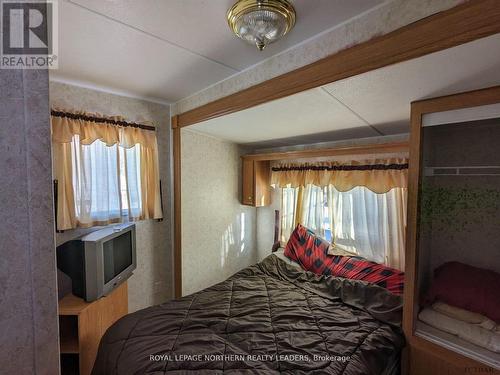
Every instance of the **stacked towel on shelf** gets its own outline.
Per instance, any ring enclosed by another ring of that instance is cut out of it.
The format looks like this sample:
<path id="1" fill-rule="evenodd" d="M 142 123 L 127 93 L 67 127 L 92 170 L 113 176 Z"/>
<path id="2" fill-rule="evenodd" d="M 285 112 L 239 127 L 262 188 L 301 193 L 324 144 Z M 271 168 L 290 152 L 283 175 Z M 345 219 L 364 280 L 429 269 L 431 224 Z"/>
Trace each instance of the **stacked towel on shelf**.
<path id="1" fill-rule="evenodd" d="M 435 328 L 459 337 L 464 340 L 496 353 L 500 353 L 500 326 L 490 319 L 483 315 L 463 309 L 438 301 L 430 307 L 424 308 L 419 315 L 419 320 Z"/>

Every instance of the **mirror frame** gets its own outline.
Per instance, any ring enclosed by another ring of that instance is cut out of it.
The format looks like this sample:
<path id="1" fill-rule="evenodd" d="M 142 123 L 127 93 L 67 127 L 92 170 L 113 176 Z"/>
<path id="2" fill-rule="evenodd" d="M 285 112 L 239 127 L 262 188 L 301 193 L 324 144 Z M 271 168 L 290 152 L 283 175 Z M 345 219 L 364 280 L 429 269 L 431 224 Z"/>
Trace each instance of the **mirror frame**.
<path id="1" fill-rule="evenodd" d="M 471 368 L 480 366 L 477 361 L 462 356 L 422 338 L 415 335 L 415 323 L 418 314 L 416 308 L 419 296 L 418 287 L 419 274 L 418 270 L 420 249 L 419 244 L 419 199 L 421 195 L 420 189 L 422 178 L 422 174 L 423 118 L 426 114 L 477 107 L 500 103 L 500 85 L 487 88 L 422 100 L 411 103 L 410 132 L 410 153 L 408 179 L 407 224 L 405 270 L 405 284 L 409 284 L 405 289 L 403 297 L 403 330 L 409 343 L 433 353 L 438 353 L 441 358 L 446 358 L 452 363 L 462 362 Z M 493 372 L 488 369 L 489 374 Z"/>
<path id="2" fill-rule="evenodd" d="M 233 113 L 310 89 L 397 63 L 409 60 L 466 43 L 495 34 L 500 33 L 500 9 L 497 0 L 473 0 L 435 14 L 381 36 L 343 50 L 307 65 L 183 113 L 177 114 L 171 118 L 173 141 L 174 234 L 173 264 L 174 268 L 174 293 L 176 298 L 182 297 L 182 257 L 181 176 L 181 129 L 194 124 Z"/>

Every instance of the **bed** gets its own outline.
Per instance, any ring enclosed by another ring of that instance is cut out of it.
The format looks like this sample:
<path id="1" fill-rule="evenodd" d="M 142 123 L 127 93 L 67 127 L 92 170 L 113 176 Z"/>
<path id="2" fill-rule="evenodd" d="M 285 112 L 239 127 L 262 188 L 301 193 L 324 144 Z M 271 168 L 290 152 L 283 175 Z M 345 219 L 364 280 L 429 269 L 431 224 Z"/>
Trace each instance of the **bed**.
<path id="1" fill-rule="evenodd" d="M 270 255 L 261 262 L 242 270 L 223 282 L 191 295 L 127 315 L 113 325 L 106 333 L 101 342 L 92 375 L 135 374 L 343 374 L 349 375 L 396 374 L 399 370 L 399 354 L 404 342 L 401 327 L 402 299 L 381 287 L 362 281 L 313 274 L 286 262 L 274 255 Z"/>
<path id="2" fill-rule="evenodd" d="M 454 261 L 444 263 L 435 269 L 430 287 L 422 296 L 420 310 L 416 324 L 416 335 L 496 369 L 500 369 L 500 302 L 499 298 L 500 282 L 500 274 L 494 271 Z"/>

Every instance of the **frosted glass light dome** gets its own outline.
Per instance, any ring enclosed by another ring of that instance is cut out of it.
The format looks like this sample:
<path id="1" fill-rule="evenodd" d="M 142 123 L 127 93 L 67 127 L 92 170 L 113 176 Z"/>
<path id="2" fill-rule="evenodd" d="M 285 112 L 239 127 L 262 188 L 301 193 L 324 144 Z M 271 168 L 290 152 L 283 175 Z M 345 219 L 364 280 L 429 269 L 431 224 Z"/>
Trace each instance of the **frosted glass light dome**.
<path id="1" fill-rule="evenodd" d="M 267 45 L 281 38 L 294 26 L 296 17 L 294 8 L 288 1 L 282 0 L 240 0 L 228 11 L 227 15 L 228 23 L 232 30 L 237 36 L 251 44 L 256 45 L 259 50 L 263 50 Z"/>

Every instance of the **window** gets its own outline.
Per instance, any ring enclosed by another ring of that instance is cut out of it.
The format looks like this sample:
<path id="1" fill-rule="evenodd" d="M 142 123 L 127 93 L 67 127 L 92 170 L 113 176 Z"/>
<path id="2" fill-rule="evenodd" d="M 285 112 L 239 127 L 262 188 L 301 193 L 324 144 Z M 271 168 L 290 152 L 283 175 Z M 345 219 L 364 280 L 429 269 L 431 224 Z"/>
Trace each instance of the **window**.
<path id="1" fill-rule="evenodd" d="M 162 218 L 162 205 L 161 201 L 156 132 L 154 126 L 130 124 L 123 120 L 117 125 L 117 116 L 111 118 L 80 112 L 76 113 L 53 111 L 51 116 L 53 163 L 54 178 L 57 183 L 57 204 L 56 224 L 57 230 L 65 230 L 80 227 L 88 227 L 119 222 L 126 216 L 131 220 L 156 219 Z"/>
<path id="2" fill-rule="evenodd" d="M 321 188 L 313 185 L 308 185 L 305 189 L 288 187 L 282 189 L 281 241 L 287 241 L 297 222 L 300 222 L 330 242 L 332 238 L 331 222 L 332 216 L 328 204 L 328 187 Z"/>
<path id="3" fill-rule="evenodd" d="M 127 150 L 117 144 L 108 146 L 100 140 L 96 140 L 89 145 L 81 145 L 79 135 L 75 135 L 72 140 L 72 158 L 73 162 L 72 169 L 72 181 L 75 194 L 74 204 L 76 216 L 80 222 L 86 222 L 99 223 L 109 221 L 118 221 L 126 216 L 137 217 L 141 211 L 140 160 L 140 147 L 139 143 Z"/>
<path id="4" fill-rule="evenodd" d="M 285 242 L 287 241 L 296 224 L 296 210 L 297 202 L 298 188 L 287 187 L 281 189 L 281 212 L 280 225 L 281 225 L 280 232 L 280 241 Z"/>
<path id="5" fill-rule="evenodd" d="M 340 192 L 332 188 L 333 207 L 334 241 L 335 245 L 344 250 L 354 252 L 365 258 L 381 263 L 391 264 L 390 258 L 393 249 L 399 249 L 403 252 L 406 222 L 406 192 L 401 189 L 395 188 L 384 194 L 377 194 L 364 187 L 356 187 L 346 192 Z"/>
<path id="6" fill-rule="evenodd" d="M 305 187 L 296 188 L 288 187 L 282 189 L 281 241 L 286 241 L 297 223 L 301 223 L 332 243 L 339 249 L 355 253 L 367 259 L 396 266 L 400 269 L 404 266 L 402 257 L 405 237 L 406 217 L 406 189 L 400 188 L 395 188 L 384 194 L 377 194 L 362 186 L 358 186 L 346 192 L 340 192 L 332 186 L 318 187 L 310 184 Z"/>
<path id="7" fill-rule="evenodd" d="M 138 217 L 142 211 L 141 186 L 141 144 L 137 144 L 134 146 L 127 149 L 119 146 L 120 156 L 120 181 L 122 204 L 122 210 L 126 213 L 130 212 L 132 217 Z"/>

